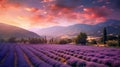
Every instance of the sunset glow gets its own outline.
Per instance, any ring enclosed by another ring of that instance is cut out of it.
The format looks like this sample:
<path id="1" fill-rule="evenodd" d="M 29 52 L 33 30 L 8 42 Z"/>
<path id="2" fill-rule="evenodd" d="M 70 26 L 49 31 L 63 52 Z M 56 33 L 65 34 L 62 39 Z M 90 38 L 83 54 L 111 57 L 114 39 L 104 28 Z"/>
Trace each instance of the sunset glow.
<path id="1" fill-rule="evenodd" d="M 66 26 L 74 24 L 79 24 L 77 23 L 84 24 L 95 24 L 103 22 L 107 20 L 108 19 L 115 19 L 120 20 L 119 15 L 120 17 L 119 12 L 120 10 L 118 6 L 119 6 L 119 0 L 114 0 L 116 1 L 110 0 L 86 0 L 88 1 L 80 0 L 46 0 L 24 0 L 26 1 L 20 0 L 0 0 L 0 22 L 20 27 L 27 29 L 36 28 L 41 28 L 53 26 Z"/>

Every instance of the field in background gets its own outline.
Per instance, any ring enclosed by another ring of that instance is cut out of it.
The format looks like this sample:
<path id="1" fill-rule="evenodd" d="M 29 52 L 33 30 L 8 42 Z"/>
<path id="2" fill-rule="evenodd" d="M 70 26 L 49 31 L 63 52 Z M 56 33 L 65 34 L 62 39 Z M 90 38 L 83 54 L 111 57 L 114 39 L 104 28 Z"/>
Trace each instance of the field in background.
<path id="1" fill-rule="evenodd" d="M 6 44 L 0 44 L 0 67 L 119 67 L 120 65 L 120 49 L 118 48 L 108 48 L 104 47 L 88 46 L 83 46 L 69 45 L 48 45 L 46 44 L 40 45 L 18 44 L 12 44 L 8 43 Z"/>

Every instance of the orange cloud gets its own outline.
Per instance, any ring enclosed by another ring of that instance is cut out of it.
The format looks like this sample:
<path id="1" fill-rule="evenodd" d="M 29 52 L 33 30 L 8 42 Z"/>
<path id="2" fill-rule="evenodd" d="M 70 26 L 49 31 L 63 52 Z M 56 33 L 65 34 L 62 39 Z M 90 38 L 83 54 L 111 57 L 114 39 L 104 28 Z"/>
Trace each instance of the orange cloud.
<path id="1" fill-rule="evenodd" d="M 45 15 L 47 16 L 39 15 L 34 15 L 28 19 L 32 20 L 31 21 L 30 23 L 31 27 L 46 27 L 58 25 L 58 23 L 54 21 L 55 16 L 51 15 Z"/>
<path id="2" fill-rule="evenodd" d="M 30 18 L 31 21 L 40 23 L 44 22 L 48 23 L 52 23 L 53 19 L 54 21 L 55 16 L 51 15 L 45 15 L 47 16 L 39 15 L 34 15 L 31 17 Z"/>
<path id="3" fill-rule="evenodd" d="M 30 20 L 34 22 L 38 22 L 43 21 L 45 17 L 41 15 L 32 15 L 34 16 L 30 17 Z"/>
<path id="4" fill-rule="evenodd" d="M 32 12 L 36 12 L 40 9 L 34 8 L 27 8 L 29 7 L 25 8 L 26 11 Z"/>

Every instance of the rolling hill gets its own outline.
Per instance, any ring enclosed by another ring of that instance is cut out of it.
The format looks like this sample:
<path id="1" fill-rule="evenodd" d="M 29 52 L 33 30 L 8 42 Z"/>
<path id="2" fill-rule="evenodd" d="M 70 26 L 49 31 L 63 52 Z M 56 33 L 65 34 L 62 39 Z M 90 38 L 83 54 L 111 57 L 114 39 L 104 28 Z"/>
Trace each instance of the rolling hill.
<path id="1" fill-rule="evenodd" d="M 0 38 L 7 38 L 12 37 L 23 38 L 34 37 L 38 37 L 40 36 L 35 33 L 21 28 L 14 26 L 1 23 L 0 24 Z"/>
<path id="2" fill-rule="evenodd" d="M 78 33 L 83 32 L 87 33 L 89 36 L 101 36 L 102 35 L 102 31 L 105 26 L 107 29 L 108 34 L 114 34 L 115 35 L 120 34 L 120 21 L 118 20 L 107 20 L 107 21 L 94 25 L 81 24 L 77 24 L 66 27 L 58 26 L 47 28 L 42 29 L 38 29 L 35 31 L 36 30 L 32 30 L 42 36 L 57 37 L 64 36 L 68 35 L 66 36 L 76 36 Z"/>

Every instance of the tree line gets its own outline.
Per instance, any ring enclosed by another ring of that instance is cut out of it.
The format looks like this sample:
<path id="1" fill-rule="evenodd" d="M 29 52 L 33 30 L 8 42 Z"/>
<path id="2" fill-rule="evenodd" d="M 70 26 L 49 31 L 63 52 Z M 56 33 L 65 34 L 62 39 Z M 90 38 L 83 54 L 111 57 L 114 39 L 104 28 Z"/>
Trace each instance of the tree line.
<path id="1" fill-rule="evenodd" d="M 119 46 L 120 48 L 120 35 L 114 36 L 116 35 L 109 35 L 107 34 L 107 30 L 105 26 L 103 29 L 103 34 L 99 40 L 94 40 L 96 39 L 91 40 L 91 42 L 90 42 L 87 40 L 88 36 L 86 33 L 81 32 L 74 38 L 69 38 L 59 39 L 55 38 L 47 39 L 46 37 L 34 38 L 35 37 L 31 38 L 19 38 L 19 39 L 15 37 L 11 37 L 7 39 L 0 39 L 0 42 L 7 43 L 22 43 L 37 44 L 78 44 L 82 45 L 95 44 L 101 43 L 106 44 L 109 46 Z"/>
<path id="2" fill-rule="evenodd" d="M 68 38 L 61 39 L 55 38 L 47 39 L 46 37 L 34 38 L 23 38 L 11 37 L 7 39 L 0 39 L 0 42 L 3 43 L 23 43 L 36 44 L 68 44 L 72 43 L 76 44 L 74 43 L 79 44 L 84 44 L 85 45 L 87 41 L 87 34 L 86 33 L 82 33 L 82 32 L 75 38 L 70 38 L 72 39 Z"/>

